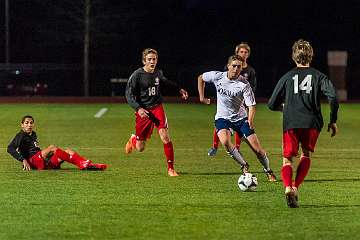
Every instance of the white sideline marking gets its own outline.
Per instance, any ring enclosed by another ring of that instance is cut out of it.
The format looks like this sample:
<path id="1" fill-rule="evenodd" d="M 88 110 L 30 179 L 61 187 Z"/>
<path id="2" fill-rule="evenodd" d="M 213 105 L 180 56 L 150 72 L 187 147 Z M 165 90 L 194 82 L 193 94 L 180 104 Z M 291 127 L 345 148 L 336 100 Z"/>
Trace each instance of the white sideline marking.
<path id="1" fill-rule="evenodd" d="M 109 110 L 106 108 L 102 108 L 93 116 L 96 118 L 100 118 Z"/>

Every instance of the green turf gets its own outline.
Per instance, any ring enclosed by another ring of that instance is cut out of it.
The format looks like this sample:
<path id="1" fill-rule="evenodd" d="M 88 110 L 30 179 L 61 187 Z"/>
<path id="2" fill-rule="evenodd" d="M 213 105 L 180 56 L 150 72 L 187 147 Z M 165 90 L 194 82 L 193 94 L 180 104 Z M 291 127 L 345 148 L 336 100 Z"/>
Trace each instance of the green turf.
<path id="1" fill-rule="evenodd" d="M 144 152 L 126 156 L 123 152 L 123 147 L 134 127 L 133 111 L 126 105 L 116 104 L 63 105 L 59 104 L 25 104 L 13 105 L 1 104 L 0 109 L 1 115 L 0 142 L 1 146 L 0 159 L 0 239 L 327 239 L 357 239 L 360 226 L 360 185 L 359 136 L 360 106 L 355 104 L 342 104 L 339 113 L 339 135 L 332 139 L 325 130 L 321 134 L 308 177 L 300 190 L 300 209 L 288 209 L 284 200 L 282 183 L 268 183 L 255 157 L 245 144 L 241 147 L 259 181 L 257 192 L 240 192 L 237 185 L 240 169 L 221 149 L 216 157 L 210 159 L 206 153 L 212 141 L 214 106 L 184 104 L 180 105 L 165 104 L 175 151 L 176 168 L 182 176 L 175 178 L 167 177 L 162 145 L 156 133 L 148 143 Z M 94 161 L 110 164 L 109 169 L 103 172 L 91 172 L 81 171 L 66 163 L 62 170 L 22 172 L 20 163 L 12 159 L 6 152 L 6 146 L 19 128 L 19 119 L 26 114 L 32 114 L 35 118 L 40 145 L 44 147 L 49 144 L 72 148 Z M 272 166 L 278 176 L 281 163 L 281 115 L 270 111 L 259 103 L 255 121 L 257 133 L 263 145 L 268 151 Z M 94 115 L 103 106 L 110 110 L 101 118 L 95 120 Z M 326 104 L 323 108 L 325 119 L 329 118 Z"/>

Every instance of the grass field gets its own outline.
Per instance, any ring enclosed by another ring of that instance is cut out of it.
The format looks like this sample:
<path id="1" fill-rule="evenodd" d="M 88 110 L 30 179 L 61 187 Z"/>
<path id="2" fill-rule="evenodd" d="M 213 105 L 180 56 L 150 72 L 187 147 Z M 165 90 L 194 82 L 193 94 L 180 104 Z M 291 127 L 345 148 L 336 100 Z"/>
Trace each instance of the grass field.
<path id="1" fill-rule="evenodd" d="M 300 209 L 288 209 L 283 196 L 282 182 L 272 183 L 267 182 L 255 157 L 244 144 L 241 149 L 251 165 L 251 171 L 257 175 L 260 184 L 256 192 L 240 192 L 237 186 L 240 170 L 233 160 L 228 157 L 222 148 L 214 158 L 207 157 L 207 149 L 211 146 L 215 107 L 195 104 L 166 104 L 165 108 L 169 119 L 170 133 L 175 147 L 176 168 L 181 176 L 174 179 L 167 176 L 163 148 L 156 133 L 152 137 L 143 153 L 136 153 L 126 156 L 123 152 L 123 147 L 134 127 L 133 111 L 127 105 L 115 104 L 69 104 L 1 104 L 1 116 L 0 142 L 1 146 L 0 159 L 0 239 L 327 239 L 359 239 L 360 219 L 360 156 L 359 138 L 360 106 L 355 104 L 343 104 L 340 108 L 338 125 L 340 130 L 338 137 L 330 138 L 326 131 L 322 132 L 314 155 L 310 172 L 300 191 Z M 19 129 L 20 118 L 27 113 L 35 117 L 36 128 L 41 146 L 55 144 L 61 147 L 70 147 L 96 162 L 103 162 L 110 165 L 105 172 L 93 172 L 81 171 L 65 163 L 62 170 L 22 172 L 20 163 L 12 159 L 6 152 L 6 146 Z M 266 106 L 259 104 L 255 121 L 257 133 L 270 158 L 272 166 L 278 177 L 281 164 L 281 114 L 268 111 Z M 94 114 L 104 107 L 110 109 L 100 118 L 94 118 Z M 327 106 L 323 106 L 324 116 L 328 119 Z"/>

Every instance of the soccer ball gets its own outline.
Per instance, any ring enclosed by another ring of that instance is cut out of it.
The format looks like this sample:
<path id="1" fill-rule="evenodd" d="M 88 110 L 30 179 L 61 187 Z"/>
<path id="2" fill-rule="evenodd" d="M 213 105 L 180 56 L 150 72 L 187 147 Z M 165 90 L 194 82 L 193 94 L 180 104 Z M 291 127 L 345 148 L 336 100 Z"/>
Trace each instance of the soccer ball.
<path id="1" fill-rule="evenodd" d="M 238 185 L 241 191 L 255 191 L 258 184 L 258 182 L 256 176 L 251 173 L 245 173 L 239 177 L 238 181 Z"/>

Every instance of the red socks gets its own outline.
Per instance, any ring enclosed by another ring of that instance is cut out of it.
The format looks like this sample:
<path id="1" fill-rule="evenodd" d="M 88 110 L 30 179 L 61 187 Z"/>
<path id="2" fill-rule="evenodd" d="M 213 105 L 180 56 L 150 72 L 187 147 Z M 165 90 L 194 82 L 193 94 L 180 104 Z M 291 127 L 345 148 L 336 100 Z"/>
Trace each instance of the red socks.
<path id="1" fill-rule="evenodd" d="M 297 170 L 295 181 L 295 187 L 297 187 L 298 188 L 300 184 L 304 181 L 305 178 L 308 173 L 311 163 L 310 157 L 302 156 L 299 163 Z"/>
<path id="2" fill-rule="evenodd" d="M 54 153 L 52 157 L 51 158 L 52 163 L 59 163 L 58 159 L 60 159 L 64 161 L 68 162 L 75 165 L 79 167 L 84 161 L 87 161 L 79 155 L 80 154 L 75 153 L 72 155 L 70 155 L 66 152 L 59 148 L 58 148 Z"/>
<path id="3" fill-rule="evenodd" d="M 287 187 L 291 187 L 292 185 L 292 177 L 293 173 L 292 170 L 292 166 L 290 165 L 286 165 L 282 166 L 281 172 L 281 176 L 283 183 L 284 186 Z"/>
<path id="4" fill-rule="evenodd" d="M 213 148 L 217 149 L 219 144 L 219 140 L 220 141 L 217 135 L 216 127 L 215 129 L 214 127 L 213 136 Z"/>
<path id="5" fill-rule="evenodd" d="M 310 157 L 302 156 L 298 165 L 294 184 L 294 187 L 298 188 L 304 180 L 308 173 L 311 163 Z M 293 174 L 291 165 L 284 165 L 281 170 L 281 176 L 283 183 L 285 187 L 291 187 L 292 185 L 292 176 Z"/>
<path id="6" fill-rule="evenodd" d="M 170 143 L 164 144 L 164 152 L 167 160 L 168 168 L 169 169 L 174 169 L 174 153 L 173 146 L 172 142 L 168 142 Z"/>

